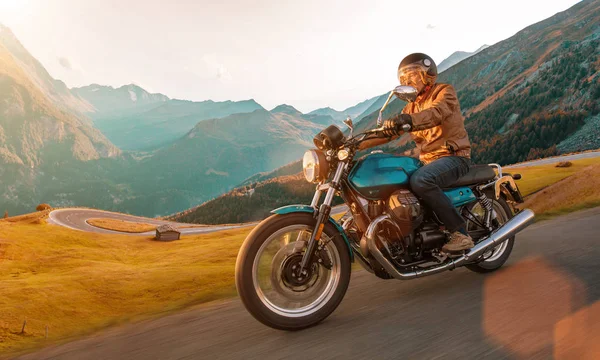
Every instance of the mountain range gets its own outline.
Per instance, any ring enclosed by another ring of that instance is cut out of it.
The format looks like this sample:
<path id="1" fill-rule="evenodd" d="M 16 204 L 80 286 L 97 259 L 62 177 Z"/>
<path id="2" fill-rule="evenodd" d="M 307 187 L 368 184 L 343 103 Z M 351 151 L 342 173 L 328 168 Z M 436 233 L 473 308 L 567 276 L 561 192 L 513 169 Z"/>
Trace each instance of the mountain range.
<path id="1" fill-rule="evenodd" d="M 462 108 L 466 116 L 466 127 L 473 144 L 473 159 L 478 162 L 513 163 L 534 158 L 559 154 L 558 145 L 567 140 L 578 130 L 586 126 L 600 110 L 600 2 L 585 0 L 564 11 L 522 30 L 510 38 L 491 46 L 478 54 L 468 58 L 440 74 L 440 80 L 455 85 Z M 600 147 L 600 140 L 580 144 L 568 150 L 576 151 Z"/>
<path id="2" fill-rule="evenodd" d="M 329 116 L 335 120 L 336 122 L 341 124 L 343 120 L 350 116 L 354 120 L 358 119 L 366 111 L 375 103 L 378 97 L 374 97 L 363 101 L 357 104 L 342 111 L 338 111 L 330 107 L 316 109 L 308 113 L 308 115 L 322 115 Z"/>
<path id="3" fill-rule="evenodd" d="M 490 46 L 488 45 L 484 45 L 479 48 L 473 52 L 456 51 L 447 58 L 442 61 L 437 67 L 438 73 L 440 73 L 455 65 L 461 61 L 474 55 L 484 50 Z"/>
<path id="4" fill-rule="evenodd" d="M 80 115 L 79 111 L 86 108 L 87 104 L 71 94 L 62 82 L 52 79 L 39 62 L 28 53 L 8 28 L 0 25 L 0 109 L 0 155 L 5 163 L 18 164 L 33 168 L 40 163 L 39 152 L 57 142 L 68 143 L 71 148 L 71 154 L 79 160 L 88 160 L 117 155 L 120 151 L 106 139 L 104 135 L 92 126 L 89 119 Z"/>
<path id="5" fill-rule="evenodd" d="M 282 105 L 269 112 L 253 100 L 216 102 L 206 101 L 196 102 L 172 99 L 162 94 L 152 94 L 133 84 L 116 88 L 94 84 L 86 87 L 68 89 L 62 82 L 52 79 L 43 66 L 29 54 L 7 27 L 0 27 L 0 177 L 3 190 L 1 203 L 11 214 L 29 211 L 42 201 L 57 206 L 88 206 L 149 216 L 162 215 L 185 209 L 225 192 L 253 174 L 271 170 L 300 157 L 305 149 L 312 145 L 312 137 L 324 127 L 336 122 L 329 115 L 303 114 L 291 106 Z"/>
<path id="6" fill-rule="evenodd" d="M 197 102 L 176 99 L 172 99 L 162 94 L 152 94 L 136 85 L 125 85 L 116 89 L 112 87 L 94 84 L 88 86 L 70 89 L 74 94 L 89 103 L 91 107 L 86 113 L 93 121 L 94 126 L 107 136 L 115 145 L 124 150 L 142 150 L 155 149 L 163 145 L 168 144 L 183 136 L 200 121 L 208 119 L 220 118 L 237 113 L 246 113 L 263 108 L 253 100 L 215 102 L 210 100 Z"/>

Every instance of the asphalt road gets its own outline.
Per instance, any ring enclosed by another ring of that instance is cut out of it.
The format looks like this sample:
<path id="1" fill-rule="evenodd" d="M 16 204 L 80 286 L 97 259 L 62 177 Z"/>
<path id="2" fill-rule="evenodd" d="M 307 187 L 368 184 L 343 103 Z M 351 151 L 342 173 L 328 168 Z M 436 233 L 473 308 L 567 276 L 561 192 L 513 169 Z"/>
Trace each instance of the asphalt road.
<path id="1" fill-rule="evenodd" d="M 498 359 L 513 358 L 536 359 L 562 358 L 567 359 L 600 358 L 600 242 L 600 207 L 534 224 L 518 235 L 513 254 L 506 265 L 499 271 L 485 275 L 474 273 L 464 268 L 413 281 L 380 280 L 365 271 L 354 271 L 348 293 L 340 306 L 327 320 L 315 327 L 297 332 L 275 331 L 253 320 L 237 299 L 198 308 L 174 315 L 109 330 L 91 337 L 26 355 L 21 359 L 257 359 L 342 359 Z"/>
<path id="2" fill-rule="evenodd" d="M 67 209 L 60 209 L 52 211 L 49 216 L 49 223 L 64 226 L 76 230 L 100 233 L 113 234 L 121 234 L 142 236 L 153 235 L 154 231 L 142 233 L 128 233 L 104 229 L 93 226 L 87 223 L 87 220 L 94 218 L 106 218 L 159 225 L 166 224 L 172 224 L 177 227 L 182 234 L 197 234 L 214 232 L 221 230 L 253 226 L 257 223 L 247 223 L 239 225 L 219 225 L 190 228 L 181 228 L 181 226 L 197 226 L 197 224 L 187 224 L 160 220 L 117 213 L 107 211 L 81 208 L 71 208 Z"/>

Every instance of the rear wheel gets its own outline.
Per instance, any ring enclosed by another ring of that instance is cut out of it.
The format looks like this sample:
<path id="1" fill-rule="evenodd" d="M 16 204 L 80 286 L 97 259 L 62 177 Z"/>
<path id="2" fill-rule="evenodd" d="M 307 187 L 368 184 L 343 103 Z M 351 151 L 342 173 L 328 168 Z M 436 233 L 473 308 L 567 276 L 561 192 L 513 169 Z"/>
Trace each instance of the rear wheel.
<path id="1" fill-rule="evenodd" d="M 507 260 L 511 254 L 514 243 L 515 237 L 513 236 L 484 253 L 479 262 L 465 266 L 474 272 L 485 273 L 494 271 L 500 268 Z M 495 199 L 495 195 L 491 194 L 486 194 L 492 203 L 492 225 L 495 230 L 513 217 L 512 210 L 502 195 L 499 199 Z M 480 232 L 482 229 L 478 222 L 483 223 L 485 211 L 479 202 L 476 202 L 468 208 L 477 221 L 467 220 L 467 231 L 471 233 Z"/>
<path id="2" fill-rule="evenodd" d="M 287 330 L 296 330 L 312 326 L 323 320 L 335 310 L 345 294 L 349 283 L 351 271 L 349 249 L 336 228 L 328 222 L 325 226 L 314 261 L 303 272 L 299 272 L 301 261 L 314 227 L 315 220 L 310 213 L 293 213 L 284 215 L 274 215 L 266 219 L 249 234 L 239 252 L 236 264 L 236 286 L 240 297 L 247 310 L 259 321 L 273 328 Z"/>

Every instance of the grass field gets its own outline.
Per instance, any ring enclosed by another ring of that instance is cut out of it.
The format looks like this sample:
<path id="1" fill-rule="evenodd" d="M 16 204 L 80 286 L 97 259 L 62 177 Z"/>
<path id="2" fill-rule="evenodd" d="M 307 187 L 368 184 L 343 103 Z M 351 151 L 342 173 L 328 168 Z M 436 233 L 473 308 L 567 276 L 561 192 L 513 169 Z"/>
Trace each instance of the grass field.
<path id="1" fill-rule="evenodd" d="M 596 163 L 581 170 L 572 175 L 544 188 L 528 197 L 525 202 L 521 207 L 531 208 L 536 214 L 537 221 L 568 213 L 574 211 L 593 207 L 600 206 L 600 163 Z"/>
<path id="2" fill-rule="evenodd" d="M 116 231 L 131 233 L 142 233 L 156 230 L 157 226 L 152 224 L 144 223 L 138 223 L 116 219 L 108 218 L 93 218 L 86 220 L 88 224 L 99 228 Z M 189 228 L 201 228 L 209 225 L 204 225 L 196 224 L 196 225 L 180 223 L 176 227 L 180 229 Z M 121 214 L 124 215 L 129 215 L 127 214 Z"/>
<path id="3" fill-rule="evenodd" d="M 235 295 L 234 276 L 235 259 L 242 241 L 252 228 L 238 229 L 198 235 L 182 236 L 181 240 L 167 243 L 152 241 L 151 237 L 86 233 L 46 224 L 47 211 L 0 220 L 0 353 L 10 353 L 70 339 L 112 325 L 165 314 L 172 311 L 213 300 Z M 525 205 L 534 209 L 539 218 L 600 204 L 600 158 L 574 161 L 574 166 L 567 168 L 556 168 L 552 165 L 509 169 L 510 173 L 522 173 L 523 179 L 517 182 L 524 194 L 536 193 L 528 198 Z M 25 319 L 27 322 L 24 333 L 20 333 Z M 44 338 L 48 326 L 48 340 Z"/>
<path id="4" fill-rule="evenodd" d="M 101 228 L 110 230 L 133 233 L 141 233 L 156 230 L 156 225 L 149 224 L 145 223 L 136 223 L 122 220 L 105 218 L 94 218 L 86 220 L 89 225 Z"/>
<path id="5" fill-rule="evenodd" d="M 572 161 L 573 166 L 564 168 L 557 168 L 554 164 L 526 167 L 517 167 L 503 170 L 513 174 L 518 173 L 524 177 L 516 182 L 520 189 L 523 196 L 527 196 L 557 182 L 570 176 L 578 172 L 591 165 L 600 164 L 600 157 L 576 160 Z"/>
<path id="6" fill-rule="evenodd" d="M 35 213 L 19 218 L 9 218 L 0 222 L 0 354 L 43 345 L 93 331 L 114 324 L 163 313 L 216 299 L 235 295 L 233 274 L 237 251 L 250 229 L 235 230 L 192 236 L 182 236 L 182 240 L 167 243 L 152 241 L 150 237 L 85 233 L 47 224 L 43 221 L 44 213 Z M 28 320 L 24 333 L 20 334 L 24 320 Z M 48 325 L 48 340 L 43 339 Z"/>

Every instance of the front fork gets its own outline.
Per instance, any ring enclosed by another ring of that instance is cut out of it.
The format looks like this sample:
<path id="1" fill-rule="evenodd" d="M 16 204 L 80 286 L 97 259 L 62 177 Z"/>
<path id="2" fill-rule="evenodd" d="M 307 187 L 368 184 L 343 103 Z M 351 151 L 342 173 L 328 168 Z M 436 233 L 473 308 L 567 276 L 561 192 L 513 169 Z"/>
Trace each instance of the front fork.
<path id="1" fill-rule="evenodd" d="M 308 268 L 313 261 L 317 248 L 318 243 L 320 239 L 325 225 L 329 218 L 331 210 L 331 203 L 336 192 L 339 190 L 341 177 L 343 175 L 347 165 L 345 162 L 340 161 L 339 163 L 332 181 L 329 185 L 324 202 L 320 205 L 315 226 L 315 231 L 313 231 L 307 245 L 307 249 L 303 256 L 300 266 L 300 272 Z M 314 196 L 311 206 L 316 209 L 319 200 L 323 189 L 322 185 L 319 185 Z"/>

